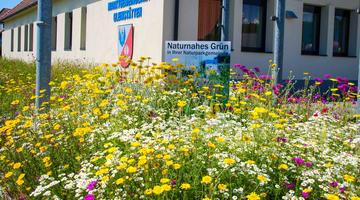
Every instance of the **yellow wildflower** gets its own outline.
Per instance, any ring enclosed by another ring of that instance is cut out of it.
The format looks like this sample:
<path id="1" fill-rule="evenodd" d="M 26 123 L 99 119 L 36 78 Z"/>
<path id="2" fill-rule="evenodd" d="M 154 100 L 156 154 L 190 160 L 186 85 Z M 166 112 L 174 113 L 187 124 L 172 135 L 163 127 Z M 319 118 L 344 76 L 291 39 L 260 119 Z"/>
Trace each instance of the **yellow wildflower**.
<path id="1" fill-rule="evenodd" d="M 21 167 L 21 163 L 16 163 L 13 165 L 13 169 L 17 169 Z"/>
<path id="2" fill-rule="evenodd" d="M 202 178 L 201 184 L 202 183 L 207 184 L 211 183 L 212 179 L 210 176 L 205 176 L 203 177 Z"/>
<path id="3" fill-rule="evenodd" d="M 218 187 L 219 190 L 223 191 L 227 189 L 227 186 L 224 184 L 219 184 Z"/>
<path id="4" fill-rule="evenodd" d="M 225 158 L 224 161 L 225 164 L 230 165 L 234 164 L 236 161 L 234 159 L 230 158 Z"/>
<path id="5" fill-rule="evenodd" d="M 159 195 L 163 193 L 164 191 L 163 187 L 159 186 L 155 186 L 152 190 L 152 191 L 155 195 Z"/>
<path id="6" fill-rule="evenodd" d="M 261 183 L 262 181 L 262 183 L 267 181 L 267 178 L 266 177 L 262 175 L 258 175 L 257 178 Z"/>
<path id="7" fill-rule="evenodd" d="M 177 106 L 183 108 L 181 107 L 185 107 L 187 103 L 185 102 L 187 101 L 178 100 Z"/>
<path id="8" fill-rule="evenodd" d="M 152 189 L 146 189 L 145 192 L 146 195 L 151 195 L 153 193 Z"/>
<path id="9" fill-rule="evenodd" d="M 162 187 L 164 191 L 170 191 L 171 190 L 171 186 L 167 184 L 164 184 L 160 187 Z"/>
<path id="10" fill-rule="evenodd" d="M 184 190 L 189 190 L 191 187 L 191 185 L 187 183 L 184 183 L 179 187 Z"/>
<path id="11" fill-rule="evenodd" d="M 121 178 L 117 179 L 115 183 L 117 184 L 115 185 L 119 185 L 124 183 L 125 181 L 125 179 L 124 178 Z"/>
<path id="12" fill-rule="evenodd" d="M 170 179 L 166 178 L 163 178 L 159 181 L 162 183 L 166 183 L 170 182 Z"/>
<path id="13" fill-rule="evenodd" d="M 349 183 L 350 183 L 355 181 L 355 177 L 350 175 L 344 175 L 344 180 Z"/>
<path id="14" fill-rule="evenodd" d="M 127 172 L 130 173 L 134 173 L 138 170 L 137 169 L 136 167 L 131 167 L 131 166 L 127 168 Z"/>
<path id="15" fill-rule="evenodd" d="M 261 199 L 259 195 L 258 195 L 254 192 L 253 192 L 245 197 L 249 200 L 260 200 Z"/>
<path id="16" fill-rule="evenodd" d="M 288 170 L 288 165 L 284 164 L 280 164 L 278 168 L 280 170 Z"/>
<path id="17" fill-rule="evenodd" d="M 5 178 L 8 178 L 12 176 L 13 174 L 13 172 L 9 172 L 5 174 Z"/>
<path id="18" fill-rule="evenodd" d="M 330 194 L 326 194 L 326 196 L 325 196 L 327 200 L 339 200 L 339 199 L 338 195 Z"/>

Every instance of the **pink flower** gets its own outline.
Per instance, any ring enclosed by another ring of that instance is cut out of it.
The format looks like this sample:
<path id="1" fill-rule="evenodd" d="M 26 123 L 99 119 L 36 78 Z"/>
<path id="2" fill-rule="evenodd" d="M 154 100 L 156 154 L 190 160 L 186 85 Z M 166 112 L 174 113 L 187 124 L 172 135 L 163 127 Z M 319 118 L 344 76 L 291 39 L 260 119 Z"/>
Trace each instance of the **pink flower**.
<path id="1" fill-rule="evenodd" d="M 309 197 L 309 193 L 305 192 L 302 192 L 302 197 L 306 199 Z"/>
<path id="2" fill-rule="evenodd" d="M 95 200 L 95 196 L 92 194 L 87 194 L 84 198 L 84 200 Z"/>
<path id="3" fill-rule="evenodd" d="M 298 165 L 304 165 L 305 162 L 302 158 L 298 157 L 294 157 L 292 160 Z"/>
<path id="4" fill-rule="evenodd" d="M 97 181 L 92 181 L 88 184 L 87 189 L 91 191 L 92 190 L 94 189 L 97 183 Z"/>

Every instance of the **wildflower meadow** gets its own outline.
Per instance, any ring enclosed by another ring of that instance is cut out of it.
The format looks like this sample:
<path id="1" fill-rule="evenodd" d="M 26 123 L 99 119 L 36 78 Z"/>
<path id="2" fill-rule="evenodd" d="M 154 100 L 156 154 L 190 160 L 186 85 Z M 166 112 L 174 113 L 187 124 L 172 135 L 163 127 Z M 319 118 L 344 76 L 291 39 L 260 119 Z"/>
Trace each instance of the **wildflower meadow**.
<path id="1" fill-rule="evenodd" d="M 50 101 L 44 103 L 42 110 L 36 111 L 34 105 L 35 74 L 33 65 L 4 59 L 0 60 L 0 199 L 77 199 L 81 200 L 114 199 L 198 199 L 202 200 L 223 199 L 237 200 L 284 199 L 319 199 L 338 200 L 343 199 L 360 200 L 360 149 L 359 116 L 355 111 L 355 103 L 357 96 L 357 86 L 345 78 L 327 74 L 322 77 L 313 77 L 304 72 L 305 85 L 300 88 L 295 88 L 296 82 L 291 76 L 285 83 L 275 85 L 269 74 L 277 67 L 269 61 L 269 73 L 260 71 L 256 68 L 239 65 L 232 66 L 229 96 L 225 91 L 226 86 L 201 79 L 193 67 L 184 66 L 177 59 L 170 63 L 151 63 L 150 58 L 143 57 L 139 60 L 132 62 L 129 68 L 123 68 L 118 64 L 104 64 L 91 68 L 73 67 L 69 64 L 54 68 L 52 80 Z M 325 81 L 332 83 L 327 91 L 320 89 Z"/>

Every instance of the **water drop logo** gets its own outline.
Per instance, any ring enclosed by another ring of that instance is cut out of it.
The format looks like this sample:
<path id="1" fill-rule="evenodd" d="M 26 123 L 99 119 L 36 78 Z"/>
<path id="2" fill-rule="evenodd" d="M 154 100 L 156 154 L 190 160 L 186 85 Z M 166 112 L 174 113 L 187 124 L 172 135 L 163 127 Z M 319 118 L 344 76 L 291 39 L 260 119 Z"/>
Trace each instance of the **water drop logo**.
<path id="1" fill-rule="evenodd" d="M 119 31 L 119 37 L 120 45 L 123 46 L 124 46 L 126 38 L 126 31 L 125 26 L 123 29 Z"/>

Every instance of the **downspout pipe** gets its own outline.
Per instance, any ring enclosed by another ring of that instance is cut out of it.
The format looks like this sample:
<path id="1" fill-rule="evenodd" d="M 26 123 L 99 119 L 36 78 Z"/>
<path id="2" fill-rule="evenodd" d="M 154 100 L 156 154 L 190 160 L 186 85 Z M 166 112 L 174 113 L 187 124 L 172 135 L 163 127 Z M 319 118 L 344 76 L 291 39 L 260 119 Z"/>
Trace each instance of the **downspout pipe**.
<path id="1" fill-rule="evenodd" d="M 275 27 L 274 48 L 274 65 L 275 63 L 277 69 L 273 69 L 272 72 L 273 70 L 272 77 L 273 75 L 274 85 L 275 85 L 282 81 L 283 65 L 284 42 L 285 21 L 285 11 L 286 1 L 284 0 L 276 0 L 276 17 L 274 18 L 275 22 Z"/>
<path id="2" fill-rule="evenodd" d="M 52 0 L 38 0 L 38 13 L 36 25 L 37 29 L 37 38 L 36 61 L 36 97 L 35 104 L 38 112 L 41 112 L 45 110 L 43 104 L 46 103 L 48 104 L 50 99 L 50 88 L 49 84 L 51 75 L 51 34 L 52 28 L 51 30 L 52 24 Z"/>
<path id="3" fill-rule="evenodd" d="M 173 34 L 174 41 L 177 41 L 178 40 L 178 36 L 179 22 L 179 1 L 181 0 L 175 0 L 175 4 L 174 17 L 174 36 Z"/>
<path id="4" fill-rule="evenodd" d="M 221 26 L 222 28 L 221 37 L 221 41 L 229 41 L 230 23 L 230 0 L 223 0 L 222 3 L 222 22 Z"/>

